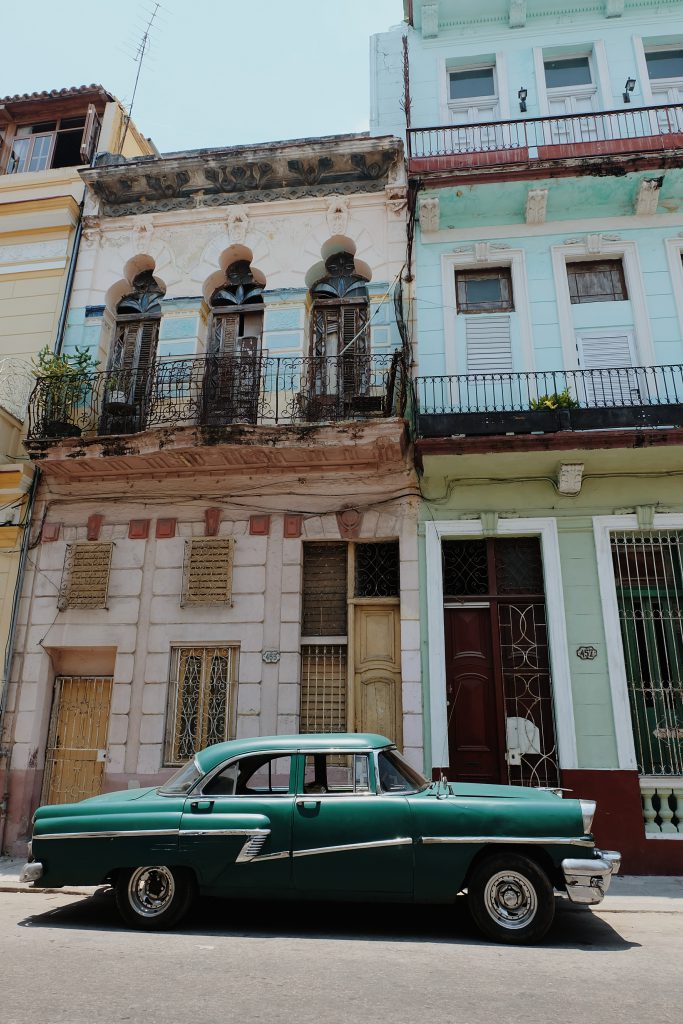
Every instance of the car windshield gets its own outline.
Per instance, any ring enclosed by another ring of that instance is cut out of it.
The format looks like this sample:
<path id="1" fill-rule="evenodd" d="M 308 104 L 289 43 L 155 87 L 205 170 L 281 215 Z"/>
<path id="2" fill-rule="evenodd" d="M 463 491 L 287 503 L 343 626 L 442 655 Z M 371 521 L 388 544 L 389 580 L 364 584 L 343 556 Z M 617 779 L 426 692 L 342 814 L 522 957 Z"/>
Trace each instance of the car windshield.
<path id="1" fill-rule="evenodd" d="M 195 760 L 184 765 L 175 772 L 157 792 L 166 795 L 184 795 L 188 793 L 199 779 L 201 779 L 203 774 L 197 764 Z"/>
<path id="2" fill-rule="evenodd" d="M 415 793 L 427 788 L 429 784 L 428 780 L 418 771 L 411 766 L 397 751 L 393 750 L 382 750 L 378 756 L 379 779 L 381 790 L 388 793 Z"/>

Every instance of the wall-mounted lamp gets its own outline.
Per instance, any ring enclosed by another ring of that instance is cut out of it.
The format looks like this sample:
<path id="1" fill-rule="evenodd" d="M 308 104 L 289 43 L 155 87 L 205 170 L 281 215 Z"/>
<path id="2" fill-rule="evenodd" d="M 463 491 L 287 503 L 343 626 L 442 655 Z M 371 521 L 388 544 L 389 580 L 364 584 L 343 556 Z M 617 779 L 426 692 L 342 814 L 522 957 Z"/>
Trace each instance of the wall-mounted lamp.
<path id="1" fill-rule="evenodd" d="M 518 97 L 520 102 L 520 112 L 527 112 L 527 97 L 528 93 L 527 88 L 521 87 L 518 93 Z"/>
<path id="2" fill-rule="evenodd" d="M 623 99 L 625 103 L 631 103 L 631 98 L 630 94 L 634 91 L 636 84 L 636 79 L 629 77 L 626 82 L 625 86 L 625 90 L 623 94 Z"/>

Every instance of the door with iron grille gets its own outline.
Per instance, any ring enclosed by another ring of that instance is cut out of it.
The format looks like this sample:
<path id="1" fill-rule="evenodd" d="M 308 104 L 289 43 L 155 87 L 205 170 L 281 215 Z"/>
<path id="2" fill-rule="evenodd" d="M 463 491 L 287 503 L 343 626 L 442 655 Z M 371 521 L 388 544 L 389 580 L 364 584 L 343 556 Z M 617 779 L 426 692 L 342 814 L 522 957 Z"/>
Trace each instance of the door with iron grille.
<path id="1" fill-rule="evenodd" d="M 443 564 L 449 759 L 451 777 L 455 780 L 547 786 L 555 786 L 559 783 L 541 550 L 538 538 L 443 541 Z"/>
<path id="2" fill-rule="evenodd" d="M 101 792 L 105 763 L 112 688 L 112 677 L 58 677 L 55 682 L 55 688 L 46 755 L 46 766 L 43 787 L 42 802 L 51 804 L 73 802 L 97 795 Z"/>
<path id="3" fill-rule="evenodd" d="M 612 535 L 612 552 L 637 764 L 640 774 L 650 776 L 683 775 L 683 531 L 621 531 Z"/>

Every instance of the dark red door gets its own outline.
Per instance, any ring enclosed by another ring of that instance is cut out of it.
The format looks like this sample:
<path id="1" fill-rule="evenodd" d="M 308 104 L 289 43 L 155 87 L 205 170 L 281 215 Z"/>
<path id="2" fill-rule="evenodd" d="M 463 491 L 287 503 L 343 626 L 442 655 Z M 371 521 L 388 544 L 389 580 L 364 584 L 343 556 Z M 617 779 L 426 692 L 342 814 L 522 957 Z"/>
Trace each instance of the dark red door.
<path id="1" fill-rule="evenodd" d="M 449 745 L 450 777 L 457 780 L 496 783 L 503 781 L 502 754 L 503 747 L 499 733 L 498 687 L 496 681 L 490 604 L 483 603 L 445 609 L 446 674 L 449 726 Z"/>

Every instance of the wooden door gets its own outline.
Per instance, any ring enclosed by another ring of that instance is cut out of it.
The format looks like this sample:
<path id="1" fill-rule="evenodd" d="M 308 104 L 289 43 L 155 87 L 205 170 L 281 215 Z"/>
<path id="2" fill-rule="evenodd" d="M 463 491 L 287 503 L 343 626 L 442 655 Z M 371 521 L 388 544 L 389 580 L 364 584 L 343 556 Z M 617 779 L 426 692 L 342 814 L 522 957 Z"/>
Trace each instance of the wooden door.
<path id="1" fill-rule="evenodd" d="M 77 801 L 101 793 L 103 779 L 113 679 L 109 677 L 58 677 L 56 681 L 46 757 L 46 765 L 42 802 L 51 804 Z"/>
<path id="2" fill-rule="evenodd" d="M 497 783 L 504 780 L 500 730 L 499 685 L 497 684 L 490 604 L 483 602 L 445 610 L 446 666 L 450 768 L 455 780 Z"/>
<path id="3" fill-rule="evenodd" d="M 402 718 L 400 640 L 400 610 L 397 603 L 385 603 L 373 600 L 372 604 L 356 606 L 354 612 L 354 636 L 355 640 L 354 675 L 355 729 L 359 732 L 372 732 L 387 736 L 402 749 Z"/>

